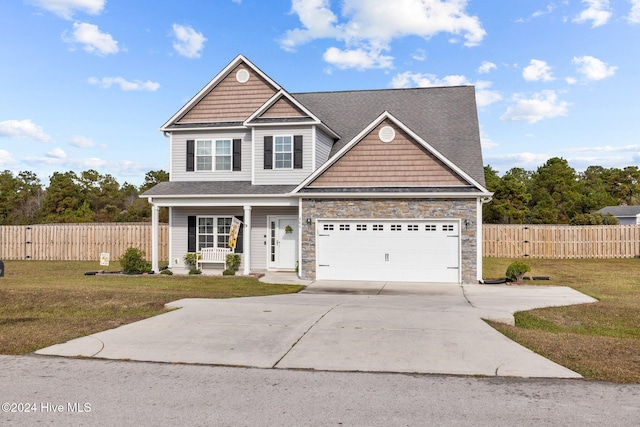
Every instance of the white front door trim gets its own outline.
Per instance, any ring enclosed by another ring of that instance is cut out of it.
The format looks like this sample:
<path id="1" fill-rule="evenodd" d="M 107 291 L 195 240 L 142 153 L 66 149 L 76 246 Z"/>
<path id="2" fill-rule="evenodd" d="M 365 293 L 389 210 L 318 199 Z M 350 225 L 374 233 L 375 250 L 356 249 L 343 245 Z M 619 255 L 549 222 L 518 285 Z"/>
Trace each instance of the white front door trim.
<path id="1" fill-rule="evenodd" d="M 269 215 L 267 218 L 267 266 L 268 270 L 287 270 L 294 271 L 298 260 L 299 221 L 297 215 Z M 288 225 L 293 229 L 288 234 L 285 229 Z"/>

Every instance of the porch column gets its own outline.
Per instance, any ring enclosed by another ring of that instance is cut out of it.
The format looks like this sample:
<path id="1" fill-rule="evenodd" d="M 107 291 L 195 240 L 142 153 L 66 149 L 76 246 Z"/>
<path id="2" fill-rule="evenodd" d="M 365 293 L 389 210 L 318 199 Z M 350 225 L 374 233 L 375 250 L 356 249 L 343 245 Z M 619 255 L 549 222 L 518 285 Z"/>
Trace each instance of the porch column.
<path id="1" fill-rule="evenodd" d="M 148 200 L 151 205 L 152 221 L 152 230 L 151 249 L 152 269 L 155 273 L 159 273 L 158 252 L 159 230 L 159 207 Z"/>
<path id="2" fill-rule="evenodd" d="M 243 273 L 245 275 L 249 275 L 251 271 L 251 215 L 252 207 L 249 205 L 244 205 L 244 223 L 243 246 L 243 266 L 244 264 Z"/>

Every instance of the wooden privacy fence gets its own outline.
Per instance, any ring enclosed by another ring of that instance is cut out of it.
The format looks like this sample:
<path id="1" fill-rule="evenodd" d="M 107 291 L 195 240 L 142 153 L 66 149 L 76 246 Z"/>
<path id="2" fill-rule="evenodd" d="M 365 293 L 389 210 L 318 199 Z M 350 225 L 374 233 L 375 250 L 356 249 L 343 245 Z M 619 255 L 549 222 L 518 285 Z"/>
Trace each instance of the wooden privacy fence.
<path id="1" fill-rule="evenodd" d="M 100 253 L 109 253 L 112 261 L 117 261 L 127 248 L 132 247 L 138 248 L 146 252 L 146 256 L 149 260 L 151 255 L 152 226 L 148 223 L 84 223 L 80 224 L 50 224 L 23 226 L 0 226 L 0 259 L 5 260 L 99 260 Z M 168 224 L 160 224 L 159 231 L 159 260 L 168 260 Z"/>
<path id="2" fill-rule="evenodd" d="M 570 258 L 628 258 L 640 256 L 640 225 L 573 226 L 563 225 L 483 225 L 483 255 L 488 257 L 565 259 Z M 101 252 L 109 252 L 112 260 L 117 260 L 129 246 L 144 250 L 149 260 L 151 255 L 152 226 L 148 223 L 84 223 L 80 224 L 52 224 L 21 226 L 0 226 L 0 260 L 98 260 Z M 159 260 L 168 260 L 168 224 L 159 224 Z"/>
<path id="3" fill-rule="evenodd" d="M 487 257 L 567 259 L 572 258 L 629 258 L 640 256 L 640 225 L 612 225 L 590 226 L 548 225 L 483 225 L 483 255 Z"/>

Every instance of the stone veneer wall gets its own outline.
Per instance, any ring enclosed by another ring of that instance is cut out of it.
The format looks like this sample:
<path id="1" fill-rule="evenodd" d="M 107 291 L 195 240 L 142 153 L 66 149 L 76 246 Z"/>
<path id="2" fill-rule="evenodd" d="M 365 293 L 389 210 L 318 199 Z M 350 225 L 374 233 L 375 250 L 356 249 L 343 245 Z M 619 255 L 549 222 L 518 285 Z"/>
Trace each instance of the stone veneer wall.
<path id="1" fill-rule="evenodd" d="M 462 251 L 461 260 L 461 276 L 463 283 L 477 283 L 477 218 L 476 211 L 477 199 L 344 199 L 340 198 L 330 199 L 313 199 L 301 199 L 302 226 L 302 259 L 300 263 L 301 277 L 307 280 L 315 280 L 316 270 L 316 240 L 315 219 L 359 218 L 368 219 L 387 218 L 410 219 L 414 218 L 427 219 L 461 219 L 461 247 Z M 311 218 L 311 224 L 307 225 L 307 218 Z M 469 220 L 469 226 L 465 227 L 465 220 Z"/>

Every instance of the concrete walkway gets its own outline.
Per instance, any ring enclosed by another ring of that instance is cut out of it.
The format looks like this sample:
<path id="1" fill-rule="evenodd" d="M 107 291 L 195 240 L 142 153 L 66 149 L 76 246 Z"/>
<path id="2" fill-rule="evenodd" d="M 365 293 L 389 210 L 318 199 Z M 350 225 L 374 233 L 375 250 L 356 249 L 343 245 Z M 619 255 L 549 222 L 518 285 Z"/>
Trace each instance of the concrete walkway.
<path id="1" fill-rule="evenodd" d="M 367 283 L 314 282 L 299 294 L 217 300 L 185 299 L 168 304 L 180 310 L 39 350 L 36 354 L 177 363 L 191 363 L 266 368 L 474 375 L 532 377 L 581 378 L 578 374 L 552 362 L 511 341 L 487 325 L 482 318 L 513 322 L 512 312 L 541 307 L 595 302 L 595 300 L 567 287 L 515 287 L 500 285 L 466 285 L 397 283 L 385 282 Z"/>

